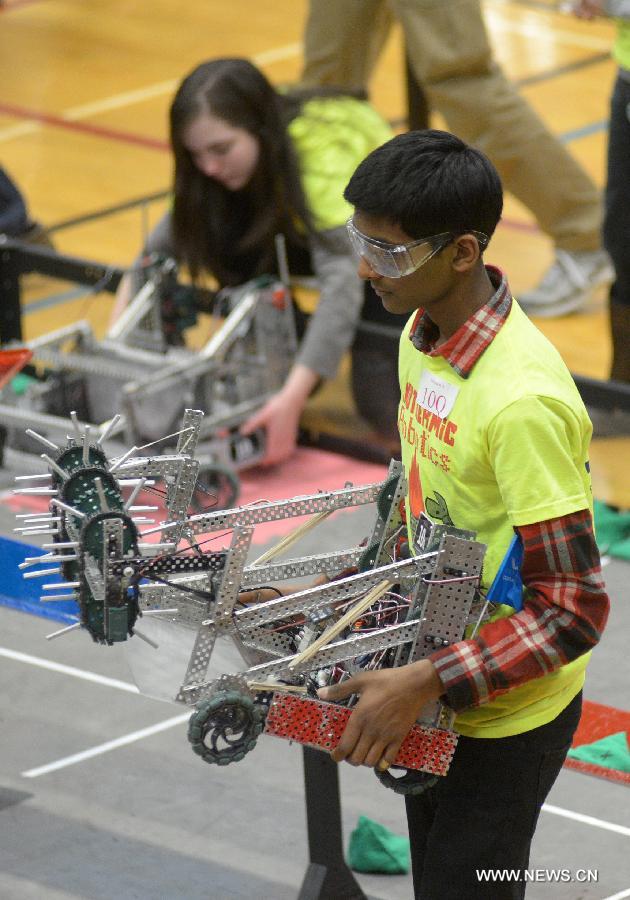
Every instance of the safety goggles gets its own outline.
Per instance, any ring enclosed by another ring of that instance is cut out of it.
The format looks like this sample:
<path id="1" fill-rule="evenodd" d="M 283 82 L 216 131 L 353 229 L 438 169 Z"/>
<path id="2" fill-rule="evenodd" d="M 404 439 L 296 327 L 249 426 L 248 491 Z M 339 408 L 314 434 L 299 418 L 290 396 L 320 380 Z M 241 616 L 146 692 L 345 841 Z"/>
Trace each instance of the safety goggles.
<path id="1" fill-rule="evenodd" d="M 454 240 L 454 235 L 450 232 L 420 239 L 406 244 L 396 245 L 374 239 L 365 235 L 356 228 L 351 217 L 346 224 L 351 244 L 356 253 L 365 260 L 371 269 L 382 277 L 401 278 L 413 273 Z M 487 236 L 479 232 L 472 231 L 483 250 L 488 242 Z"/>

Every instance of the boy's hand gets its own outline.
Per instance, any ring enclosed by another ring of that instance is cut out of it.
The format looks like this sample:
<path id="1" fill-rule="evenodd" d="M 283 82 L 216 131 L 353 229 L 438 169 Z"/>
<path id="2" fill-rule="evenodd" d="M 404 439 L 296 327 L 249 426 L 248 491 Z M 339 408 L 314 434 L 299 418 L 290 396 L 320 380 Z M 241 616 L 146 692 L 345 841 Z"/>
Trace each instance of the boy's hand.
<path id="1" fill-rule="evenodd" d="M 444 691 L 437 673 L 429 660 L 421 660 L 405 666 L 362 673 L 339 684 L 320 689 L 317 694 L 322 700 L 333 701 L 347 698 L 353 694 L 360 694 L 360 699 L 353 711 L 343 735 L 331 755 L 336 762 L 347 760 L 352 766 L 364 765 L 384 770 L 394 762 L 404 738 L 415 723 L 422 708 L 429 702 L 437 699 Z"/>

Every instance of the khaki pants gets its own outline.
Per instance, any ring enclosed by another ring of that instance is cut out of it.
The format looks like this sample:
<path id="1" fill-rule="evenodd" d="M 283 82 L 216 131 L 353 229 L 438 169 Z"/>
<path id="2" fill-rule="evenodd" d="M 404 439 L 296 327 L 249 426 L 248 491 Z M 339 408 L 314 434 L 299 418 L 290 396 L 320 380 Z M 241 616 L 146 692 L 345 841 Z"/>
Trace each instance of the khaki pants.
<path id="1" fill-rule="evenodd" d="M 557 246 L 567 250 L 593 250 L 600 247 L 601 203 L 599 191 L 583 169 L 552 134 L 494 62 L 479 0 L 311 0 L 305 35 L 305 64 L 302 82 L 311 86 L 366 87 L 395 16 L 402 25 L 410 64 L 432 107 L 443 115 L 451 131 L 484 152 L 494 162 L 506 189 L 532 211 L 541 229 L 551 236 Z"/>

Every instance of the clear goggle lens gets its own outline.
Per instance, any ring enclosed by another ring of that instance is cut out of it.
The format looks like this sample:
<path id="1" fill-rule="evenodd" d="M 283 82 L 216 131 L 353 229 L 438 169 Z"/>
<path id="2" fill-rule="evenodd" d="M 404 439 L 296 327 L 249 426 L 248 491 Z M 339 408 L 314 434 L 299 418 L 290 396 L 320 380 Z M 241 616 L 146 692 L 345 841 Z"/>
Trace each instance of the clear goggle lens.
<path id="1" fill-rule="evenodd" d="M 453 233 L 448 232 L 421 239 L 404 245 L 393 245 L 370 238 L 360 232 L 354 225 L 351 218 L 346 224 L 352 246 L 356 253 L 365 260 L 373 271 L 384 277 L 400 278 L 415 272 L 454 239 Z M 479 232 L 471 232 L 477 238 L 482 249 L 488 244 L 487 236 Z"/>

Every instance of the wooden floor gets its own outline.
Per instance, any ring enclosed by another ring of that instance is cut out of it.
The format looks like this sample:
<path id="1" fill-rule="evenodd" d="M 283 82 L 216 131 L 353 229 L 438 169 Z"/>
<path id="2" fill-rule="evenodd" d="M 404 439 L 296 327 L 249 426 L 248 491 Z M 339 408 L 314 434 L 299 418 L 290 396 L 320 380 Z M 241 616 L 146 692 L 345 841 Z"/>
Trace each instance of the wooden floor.
<path id="1" fill-rule="evenodd" d="M 5 0 L 0 7 L 0 162 L 14 177 L 28 198 L 32 215 L 53 228 L 58 250 L 112 264 L 127 264 L 138 249 L 144 232 L 164 209 L 164 200 L 82 222 L 87 215 L 168 189 L 171 167 L 167 143 L 167 108 L 178 80 L 198 62 L 219 55 L 245 55 L 257 62 L 274 82 L 296 81 L 301 67 L 301 38 L 306 11 L 306 0 L 277 0 L 272 4 L 247 0 L 189 0 L 184 9 L 168 0 Z M 557 11 L 557 3 L 539 0 L 486 0 L 484 7 L 497 58 L 551 128 L 561 137 L 601 187 L 604 182 L 607 108 L 615 66 L 607 56 L 615 32 L 611 22 L 582 23 Z M 515 294 L 533 285 L 552 259 L 552 247 L 521 204 L 509 197 L 489 258 L 507 271 Z M 605 378 L 610 363 L 603 294 L 588 313 L 539 323 L 576 373 Z M 72 294 L 70 287 L 31 276 L 27 284 L 26 303 L 39 303 L 23 320 L 27 339 L 81 317 L 90 319 L 98 333 L 103 330 L 113 301 L 108 295 L 84 296 L 46 307 L 41 297 Z M 391 120 L 403 120 L 406 111 L 400 33 L 395 28 L 370 86 L 373 103 Z M 620 440 L 593 445 L 595 491 L 600 498 L 630 507 L 630 488 L 621 462 L 630 445 Z"/>

